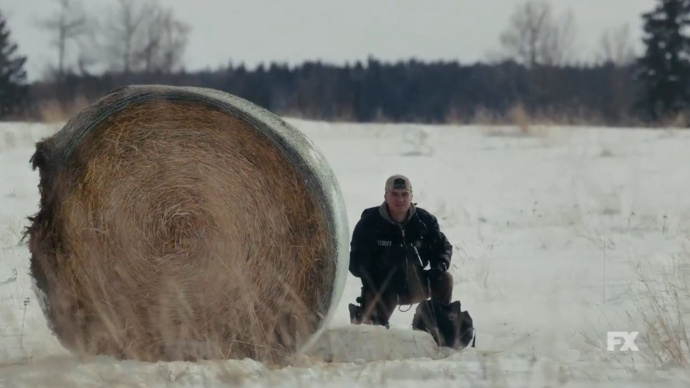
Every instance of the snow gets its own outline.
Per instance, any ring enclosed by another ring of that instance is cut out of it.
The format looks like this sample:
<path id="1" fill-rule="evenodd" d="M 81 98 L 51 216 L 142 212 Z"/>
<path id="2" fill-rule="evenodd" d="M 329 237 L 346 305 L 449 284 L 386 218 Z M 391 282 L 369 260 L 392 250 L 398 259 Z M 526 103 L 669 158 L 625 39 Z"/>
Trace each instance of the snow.
<path id="1" fill-rule="evenodd" d="M 385 179 L 395 172 L 410 176 L 418 205 L 434 213 L 455 248 L 451 271 L 455 278 L 454 299 L 459 299 L 473 317 L 477 331 L 477 347 L 458 352 L 437 348 L 429 335 L 409 329 L 415 308 L 394 312 L 390 329 L 350 325 L 347 306 L 359 295 L 359 280 L 349 276 L 339 308 L 328 330 L 307 354 L 296 358 L 287 367 L 272 368 L 250 360 L 189 363 L 143 363 L 99 357 L 79 359 L 65 351 L 48 329 L 28 274 L 28 249 L 20 240 L 26 217 L 36 212 L 38 175 L 28 166 L 34 142 L 59 128 L 53 124 L 0 123 L 0 387 L 78 386 L 214 387 L 218 386 L 333 387 L 373 386 L 420 387 L 422 383 L 435 387 L 609 387 L 690 387 L 690 373 L 680 365 L 669 363 L 647 322 L 665 308 L 672 308 L 664 318 L 676 335 L 684 333 L 676 316 L 687 317 L 687 275 L 690 271 L 690 209 L 689 192 L 690 132 L 663 130 L 549 127 L 533 128 L 527 134 L 513 127 L 451 126 L 325 123 L 289 119 L 323 151 L 340 180 L 352 229 L 364 208 L 381 204 Z M 639 331 L 639 352 L 606 351 L 606 331 Z M 656 290 L 666 287 L 681 294 L 675 302 Z M 654 295 L 666 298 L 657 310 L 648 310 Z"/>

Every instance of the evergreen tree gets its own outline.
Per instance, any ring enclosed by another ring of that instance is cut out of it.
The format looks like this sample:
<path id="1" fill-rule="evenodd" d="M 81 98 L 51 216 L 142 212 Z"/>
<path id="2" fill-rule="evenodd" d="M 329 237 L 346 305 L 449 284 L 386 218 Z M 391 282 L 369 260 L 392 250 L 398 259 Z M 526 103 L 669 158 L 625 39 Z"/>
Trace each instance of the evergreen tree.
<path id="1" fill-rule="evenodd" d="M 641 82 L 642 89 L 642 106 L 649 114 L 652 120 L 660 119 L 674 115 L 688 107 L 690 102 L 688 86 L 690 79 L 690 38 L 683 34 L 683 29 L 690 26 L 690 0 L 657 0 L 657 4 L 654 10 L 642 15 L 644 23 L 644 35 L 643 39 L 646 49 L 643 55 L 638 62 L 640 66 L 637 80 Z"/>
<path id="2" fill-rule="evenodd" d="M 11 34 L 4 15 L 0 10 L 0 119 L 5 119 L 14 115 L 20 114 L 25 105 L 28 95 L 28 86 L 26 83 L 26 72 L 24 68 L 27 58 L 17 53 L 18 48 L 17 44 L 12 42 L 10 38 Z"/>

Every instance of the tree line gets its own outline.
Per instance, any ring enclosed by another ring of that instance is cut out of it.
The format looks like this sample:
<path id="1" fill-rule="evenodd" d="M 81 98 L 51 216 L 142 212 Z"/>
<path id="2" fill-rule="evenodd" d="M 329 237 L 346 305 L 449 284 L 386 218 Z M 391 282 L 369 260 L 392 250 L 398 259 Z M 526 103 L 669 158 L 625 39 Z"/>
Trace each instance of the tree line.
<path id="1" fill-rule="evenodd" d="M 185 71 L 182 59 L 187 46 L 190 27 L 178 19 L 171 10 L 155 0 L 115 0 L 107 18 L 101 21 L 87 15 L 77 0 L 56 0 L 61 11 L 37 24 L 52 35 L 57 58 L 40 81 L 26 84 L 25 57 L 18 54 L 5 20 L 0 13 L 0 118 L 45 119 L 46 106 L 69 112 L 121 86 L 148 83 L 210 87 L 238 95 L 281 115 L 323 120 L 441 123 L 514 122 L 517 115 L 525 115 L 535 120 L 620 126 L 668 123 L 687 125 L 690 99 L 690 39 L 683 33 L 690 22 L 690 0 L 657 0 L 654 8 L 640 16 L 644 23 L 643 43 L 646 50 L 639 56 L 634 52 L 629 26 L 609 30 L 602 36 L 596 60 L 587 63 L 578 60 L 575 47 L 576 27 L 572 13 L 556 15 L 549 3 L 542 0 L 529 0 L 516 7 L 507 27 L 500 35 L 499 48 L 483 62 L 464 64 L 454 61 L 423 62 L 413 59 L 395 62 L 384 62 L 373 57 L 343 66 L 310 61 L 294 67 L 272 62 L 253 69 L 231 64 L 217 70 Z"/>

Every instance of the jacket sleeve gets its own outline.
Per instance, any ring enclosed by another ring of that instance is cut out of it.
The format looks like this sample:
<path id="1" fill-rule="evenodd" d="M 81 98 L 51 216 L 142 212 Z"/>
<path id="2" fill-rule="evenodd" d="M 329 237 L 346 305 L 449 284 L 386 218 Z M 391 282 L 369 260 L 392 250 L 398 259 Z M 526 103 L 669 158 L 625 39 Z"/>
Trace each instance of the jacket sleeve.
<path id="1" fill-rule="evenodd" d="M 431 254 L 429 259 L 431 268 L 436 268 L 439 264 L 443 263 L 446 269 L 450 268 L 453 247 L 445 235 L 440 229 L 440 227 L 436 218 L 433 216 L 428 226 L 431 239 Z"/>
<path id="2" fill-rule="evenodd" d="M 366 229 L 367 229 L 364 219 L 362 218 L 355 226 L 350 246 L 349 272 L 354 276 L 360 278 L 370 272 L 371 268 L 371 256 L 372 238 Z"/>

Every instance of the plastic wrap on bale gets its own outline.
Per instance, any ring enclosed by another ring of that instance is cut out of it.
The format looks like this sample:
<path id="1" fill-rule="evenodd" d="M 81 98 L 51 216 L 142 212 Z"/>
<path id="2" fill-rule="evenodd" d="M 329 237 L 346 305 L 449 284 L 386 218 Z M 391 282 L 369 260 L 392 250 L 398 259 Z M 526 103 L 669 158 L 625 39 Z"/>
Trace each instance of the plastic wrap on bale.
<path id="1" fill-rule="evenodd" d="M 49 326 L 63 345 L 73 352 L 149 361 L 248 358 L 274 363 L 303 351 L 317 340 L 331 318 L 341 296 L 347 270 L 348 228 L 344 203 L 336 177 L 322 154 L 305 135 L 272 113 L 236 96 L 212 89 L 143 84 L 119 89 L 105 96 L 71 119 L 58 133 L 37 143 L 31 162 L 39 172 L 40 205 L 26 232 L 31 253 L 30 270 Z"/>

